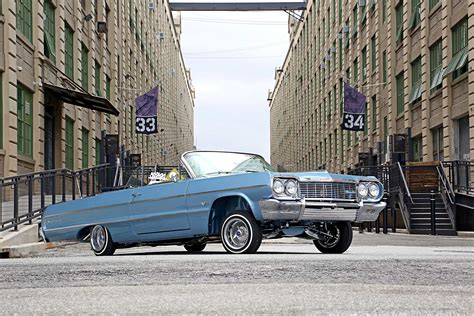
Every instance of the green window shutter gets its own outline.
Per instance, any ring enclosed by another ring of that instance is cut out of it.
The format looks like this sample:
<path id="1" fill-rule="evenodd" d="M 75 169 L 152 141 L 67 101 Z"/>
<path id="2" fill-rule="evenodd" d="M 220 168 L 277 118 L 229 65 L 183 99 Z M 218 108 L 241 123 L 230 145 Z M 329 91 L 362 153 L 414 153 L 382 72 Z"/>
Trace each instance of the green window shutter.
<path id="1" fill-rule="evenodd" d="M 338 39 L 339 43 L 338 42 L 339 46 L 338 52 L 339 56 L 339 71 L 343 70 L 342 69 L 343 59 L 342 40 L 342 37 Z"/>
<path id="2" fill-rule="evenodd" d="M 387 0 L 381 0 L 382 2 L 382 22 L 385 22 L 387 18 Z"/>
<path id="3" fill-rule="evenodd" d="M 409 25 L 409 29 L 413 30 L 414 29 L 419 25 L 421 21 L 420 16 L 420 0 L 412 0 L 412 11 L 410 20 Z"/>
<path id="4" fill-rule="evenodd" d="M 375 72 L 376 66 L 376 39 L 375 34 L 371 39 L 371 68 L 372 72 Z"/>
<path id="5" fill-rule="evenodd" d="M 72 170 L 74 170 L 74 122 L 71 118 L 67 117 L 66 116 L 65 135 L 65 168 Z"/>
<path id="6" fill-rule="evenodd" d="M 44 5 L 44 40 L 45 56 L 50 59 L 51 62 L 56 63 L 56 53 L 55 36 L 56 32 L 55 27 L 55 12 L 54 7 L 51 0 L 45 0 Z"/>
<path id="7" fill-rule="evenodd" d="M 106 78 L 106 84 L 105 82 L 106 86 L 105 85 L 106 92 L 106 98 L 109 100 L 111 100 L 111 80 L 107 75 Z"/>
<path id="8" fill-rule="evenodd" d="M 129 108 L 130 112 L 130 127 L 129 134 L 130 142 L 132 141 L 133 133 L 133 132 L 135 128 L 135 126 L 133 118 L 133 107 L 131 107 Z"/>
<path id="9" fill-rule="evenodd" d="M 362 51 L 362 81 L 365 81 L 367 77 L 367 49 L 365 46 Z"/>
<path id="10" fill-rule="evenodd" d="M 414 103 L 420 99 L 418 98 L 421 98 L 422 91 L 421 80 L 421 57 L 419 57 L 411 64 L 412 76 L 412 86 L 410 98 L 410 103 Z"/>
<path id="11" fill-rule="evenodd" d="M 341 126 L 340 131 L 340 158 L 342 163 L 344 160 L 344 153 L 343 155 L 344 149 L 344 132 Z"/>
<path id="12" fill-rule="evenodd" d="M 74 55 L 73 34 L 73 30 L 66 22 L 65 25 L 65 72 L 68 77 L 73 80 L 74 80 Z"/>
<path id="13" fill-rule="evenodd" d="M 347 147 L 350 147 L 351 145 L 351 141 L 352 135 L 349 130 L 348 132 L 347 130 Z"/>
<path id="14" fill-rule="evenodd" d="M 429 0 L 429 10 L 432 10 L 440 1 L 441 0 Z"/>
<path id="15" fill-rule="evenodd" d="M 367 12 L 368 5 L 367 4 L 363 7 L 362 12 L 362 18 L 361 22 L 363 26 L 365 25 L 367 21 L 367 17 L 368 13 Z"/>
<path id="16" fill-rule="evenodd" d="M 332 0 L 332 4 L 330 9 L 332 10 L 332 23 L 334 24 L 336 21 L 336 0 Z"/>
<path id="17" fill-rule="evenodd" d="M 20 33 L 24 35 L 29 42 L 32 42 L 32 0 L 17 0 L 16 3 L 17 29 Z"/>
<path id="18" fill-rule="evenodd" d="M 353 81 L 357 84 L 359 80 L 358 63 L 358 58 L 356 57 L 353 63 Z"/>
<path id="19" fill-rule="evenodd" d="M 341 79 L 339 79 L 339 112 L 340 117 L 342 117 L 343 109 L 343 102 L 344 104 L 343 95 L 343 80 Z"/>
<path id="20" fill-rule="evenodd" d="M 366 101 L 365 106 L 365 112 L 364 110 L 365 117 L 365 121 L 363 134 L 366 135 L 367 135 L 368 131 L 368 123 L 367 125 L 368 119 L 368 104 Z"/>
<path id="21" fill-rule="evenodd" d="M 388 119 L 386 115 L 383 120 L 383 134 L 384 138 L 383 139 L 384 149 L 384 153 L 387 153 L 388 151 L 388 140 L 387 142 L 388 134 Z"/>
<path id="22" fill-rule="evenodd" d="M 403 3 L 402 0 L 396 8 L 395 7 L 396 25 L 396 42 L 397 46 L 402 43 L 403 37 Z"/>
<path id="23" fill-rule="evenodd" d="M 404 111 L 404 74 L 403 72 L 397 76 L 396 79 L 397 103 L 397 116 L 403 113 Z"/>
<path id="24" fill-rule="evenodd" d="M 373 97 L 372 95 L 372 100 L 371 104 L 372 104 L 371 108 L 372 112 L 372 118 L 371 122 L 372 126 L 372 130 L 375 131 L 377 127 L 377 108 L 376 99 L 376 95 L 374 95 Z"/>
<path id="25" fill-rule="evenodd" d="M 434 90 L 439 88 L 441 86 L 443 78 L 443 74 L 444 72 L 442 68 L 442 45 L 441 41 L 439 41 L 430 47 L 430 90 Z"/>
<path id="26" fill-rule="evenodd" d="M 452 28 L 452 54 L 453 58 L 449 64 L 444 75 L 448 75 L 449 73 L 453 73 L 453 79 L 455 79 L 467 71 L 468 47 L 467 48 L 468 37 L 468 33 L 467 18 L 464 19 Z"/>
<path id="27" fill-rule="evenodd" d="M 385 87 L 387 84 L 388 75 L 387 68 L 387 58 L 386 51 L 383 51 L 382 57 L 383 69 L 383 81 Z"/>
<path id="28" fill-rule="evenodd" d="M 373 12 L 374 12 L 376 8 L 376 4 L 377 0 L 371 0 L 370 3 L 370 11 Z"/>
<path id="29" fill-rule="evenodd" d="M 89 76 L 88 72 L 89 68 L 88 55 L 89 52 L 86 46 L 82 43 L 81 46 L 81 66 L 82 64 L 81 73 L 81 85 L 83 89 L 87 92 L 89 91 L 89 79 L 88 81 Z"/>
<path id="30" fill-rule="evenodd" d="M 33 134 L 32 123 L 32 117 L 33 94 L 23 86 L 20 84 L 18 84 L 17 89 L 17 148 L 18 154 L 28 157 L 32 157 L 32 150 L 33 152 L 32 143 Z"/>
<path id="31" fill-rule="evenodd" d="M 88 168 L 89 166 L 89 132 L 87 129 L 83 128 L 82 131 L 82 168 Z"/>
<path id="32" fill-rule="evenodd" d="M 358 27 L 358 9 L 357 5 L 356 5 L 353 10 L 353 22 L 352 33 L 352 37 L 357 37 Z"/>
<path id="33" fill-rule="evenodd" d="M 100 64 L 96 61 L 95 62 L 94 70 L 95 72 L 95 93 L 97 96 L 101 96 L 101 68 Z"/>
<path id="34" fill-rule="evenodd" d="M 98 138 L 96 138 L 95 141 L 95 165 L 100 165 L 100 160 L 101 144 L 101 140 Z"/>

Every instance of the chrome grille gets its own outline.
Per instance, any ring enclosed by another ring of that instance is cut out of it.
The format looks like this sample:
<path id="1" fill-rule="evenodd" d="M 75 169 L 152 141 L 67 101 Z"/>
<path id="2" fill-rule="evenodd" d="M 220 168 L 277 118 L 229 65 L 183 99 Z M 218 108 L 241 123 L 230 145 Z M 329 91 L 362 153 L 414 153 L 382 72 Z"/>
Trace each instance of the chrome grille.
<path id="1" fill-rule="evenodd" d="M 356 200 L 356 185 L 353 183 L 325 182 L 300 182 L 299 185 L 300 194 L 303 198 L 307 199 L 328 200 L 349 200 L 353 201 Z"/>

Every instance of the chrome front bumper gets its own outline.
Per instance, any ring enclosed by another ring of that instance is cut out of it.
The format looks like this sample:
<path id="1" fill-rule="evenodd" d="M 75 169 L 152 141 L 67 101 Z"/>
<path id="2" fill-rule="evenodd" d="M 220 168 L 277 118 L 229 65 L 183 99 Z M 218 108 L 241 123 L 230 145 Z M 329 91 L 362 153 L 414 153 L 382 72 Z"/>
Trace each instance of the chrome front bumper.
<path id="1" fill-rule="evenodd" d="M 282 201 L 273 199 L 259 201 L 262 214 L 264 220 L 304 221 L 340 221 L 363 222 L 371 222 L 376 220 L 379 214 L 386 206 L 386 202 L 370 203 L 340 203 L 318 202 L 301 200 L 295 201 Z"/>

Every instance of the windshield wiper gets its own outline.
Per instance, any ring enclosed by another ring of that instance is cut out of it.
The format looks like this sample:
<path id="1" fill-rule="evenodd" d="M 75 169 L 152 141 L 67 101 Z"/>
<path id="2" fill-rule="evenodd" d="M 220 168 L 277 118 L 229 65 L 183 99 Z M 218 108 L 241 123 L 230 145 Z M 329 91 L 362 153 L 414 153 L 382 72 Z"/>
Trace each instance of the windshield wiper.
<path id="1" fill-rule="evenodd" d="M 216 171 L 218 172 L 213 172 L 204 174 L 203 176 L 215 175 L 224 174 L 230 174 L 233 172 L 227 171 Z"/>

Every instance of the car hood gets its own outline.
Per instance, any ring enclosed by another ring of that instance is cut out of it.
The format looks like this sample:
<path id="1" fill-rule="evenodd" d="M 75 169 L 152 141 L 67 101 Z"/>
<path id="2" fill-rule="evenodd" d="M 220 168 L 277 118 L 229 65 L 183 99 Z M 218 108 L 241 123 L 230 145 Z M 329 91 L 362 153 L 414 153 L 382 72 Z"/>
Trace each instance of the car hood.
<path id="1" fill-rule="evenodd" d="M 296 178 L 300 181 L 305 182 L 303 181 L 320 182 L 348 182 L 371 181 L 378 181 L 376 177 L 370 176 L 358 176 L 342 174 L 331 173 L 327 171 L 310 171 L 306 172 L 296 172 L 274 173 L 271 174 L 275 177 L 291 177 Z"/>

